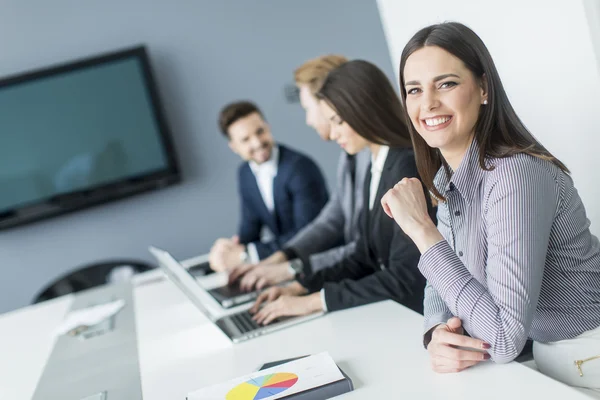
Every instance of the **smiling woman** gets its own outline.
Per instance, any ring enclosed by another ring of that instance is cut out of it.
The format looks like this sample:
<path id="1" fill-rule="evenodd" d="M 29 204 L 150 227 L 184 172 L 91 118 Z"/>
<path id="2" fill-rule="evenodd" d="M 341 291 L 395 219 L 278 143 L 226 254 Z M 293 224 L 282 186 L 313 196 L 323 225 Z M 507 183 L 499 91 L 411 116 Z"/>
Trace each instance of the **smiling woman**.
<path id="1" fill-rule="evenodd" d="M 484 159 L 486 155 L 500 158 L 522 153 L 550 161 L 567 173 L 567 167 L 552 155 L 533 137 L 520 120 L 509 101 L 491 56 L 477 35 L 462 24 L 449 23 L 423 29 L 415 35 L 403 50 L 400 67 L 400 84 L 404 104 L 412 123 L 411 135 L 414 142 L 420 174 L 426 186 L 440 199 L 444 198 L 433 184 L 433 178 L 445 160 L 448 167 L 455 169 L 476 133 L 479 144 L 479 165 L 486 170 Z M 459 36 L 478 46 L 470 46 L 465 43 L 446 42 L 446 35 Z"/>
<path id="2" fill-rule="evenodd" d="M 458 22 L 428 26 L 415 34 L 403 50 L 400 66 L 402 98 L 408 118 L 419 171 L 424 183 L 439 200 L 437 228 L 425 213 L 420 181 L 405 178 L 385 195 L 382 202 L 386 211 L 421 250 L 419 269 L 427 279 L 424 305 L 425 321 L 425 343 L 431 356 L 432 367 L 439 372 L 457 372 L 481 362 L 481 349 L 487 350 L 495 362 L 511 362 L 523 348 L 528 337 L 534 340 L 534 357 L 541 372 L 574 386 L 600 390 L 600 364 L 594 357 L 600 353 L 600 243 L 590 232 L 585 210 L 566 167 L 543 147 L 524 126 L 510 104 L 491 56 L 480 38 L 470 29 Z M 576 366 L 588 360 L 588 371 L 580 374 Z"/>

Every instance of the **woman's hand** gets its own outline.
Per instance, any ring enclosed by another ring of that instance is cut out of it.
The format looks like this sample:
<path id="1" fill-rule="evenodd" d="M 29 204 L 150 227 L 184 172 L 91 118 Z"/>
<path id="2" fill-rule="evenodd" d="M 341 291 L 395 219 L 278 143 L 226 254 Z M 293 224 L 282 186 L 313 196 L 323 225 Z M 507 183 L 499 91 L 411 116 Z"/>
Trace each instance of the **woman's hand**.
<path id="1" fill-rule="evenodd" d="M 240 281 L 240 288 L 244 291 L 261 290 L 266 287 L 276 285 L 290 280 L 294 278 L 294 274 L 290 271 L 289 264 L 286 262 L 281 264 L 269 265 L 258 265 L 246 272 Z"/>
<path id="2" fill-rule="evenodd" d="M 453 317 L 446 324 L 442 324 L 435 327 L 432 333 L 430 342 L 427 348 L 430 355 L 432 368 L 435 372 L 442 373 L 446 373 L 459 372 L 490 358 L 489 354 L 482 351 L 490 348 L 490 345 L 481 340 L 464 336 L 461 319 Z"/>
<path id="3" fill-rule="evenodd" d="M 307 293 L 307 290 L 301 285 L 298 282 L 294 282 L 284 287 L 275 286 L 268 289 L 262 292 L 257 298 L 254 304 L 249 311 L 250 313 L 255 314 L 259 311 L 261 305 L 266 302 L 272 302 L 280 297 L 285 295 L 290 296 L 299 296 Z"/>
<path id="4" fill-rule="evenodd" d="M 265 305 L 253 318 L 258 324 L 267 325 L 279 317 L 307 315 L 317 311 L 321 311 L 323 308 L 320 295 L 319 293 L 315 293 L 305 296 L 296 296 L 282 295 L 275 300 Z"/>
<path id="5" fill-rule="evenodd" d="M 394 219 L 401 228 L 415 243 L 422 253 L 434 244 L 444 239 L 439 232 L 428 214 L 427 203 L 421 182 L 415 178 L 404 178 L 399 182 L 382 197 L 381 203 L 384 210 L 388 216 Z"/>

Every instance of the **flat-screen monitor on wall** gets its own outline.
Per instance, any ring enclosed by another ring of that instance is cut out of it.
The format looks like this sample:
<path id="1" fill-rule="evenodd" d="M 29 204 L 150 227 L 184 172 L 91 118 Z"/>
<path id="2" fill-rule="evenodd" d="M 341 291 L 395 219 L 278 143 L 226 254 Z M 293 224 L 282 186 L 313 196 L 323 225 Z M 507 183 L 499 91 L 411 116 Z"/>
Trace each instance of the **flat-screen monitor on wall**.
<path id="1" fill-rule="evenodd" d="M 168 127 L 162 111 L 145 47 L 131 49 L 19 75 L 0 80 L 0 229 L 18 225 L 167 186 L 180 180 L 179 170 Z"/>

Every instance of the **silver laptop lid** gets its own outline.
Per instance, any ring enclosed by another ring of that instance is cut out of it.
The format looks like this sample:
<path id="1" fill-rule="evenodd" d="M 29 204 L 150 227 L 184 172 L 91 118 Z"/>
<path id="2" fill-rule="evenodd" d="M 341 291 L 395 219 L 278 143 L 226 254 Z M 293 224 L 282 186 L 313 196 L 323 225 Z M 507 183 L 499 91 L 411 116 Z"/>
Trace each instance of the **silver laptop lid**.
<path id="1" fill-rule="evenodd" d="M 150 246 L 148 251 L 155 257 L 158 262 L 159 266 L 164 272 L 170 281 L 174 283 L 192 302 L 203 314 L 213 322 L 217 320 L 213 313 L 207 308 L 204 302 L 210 300 L 210 296 L 207 292 L 185 268 L 166 251 Z"/>

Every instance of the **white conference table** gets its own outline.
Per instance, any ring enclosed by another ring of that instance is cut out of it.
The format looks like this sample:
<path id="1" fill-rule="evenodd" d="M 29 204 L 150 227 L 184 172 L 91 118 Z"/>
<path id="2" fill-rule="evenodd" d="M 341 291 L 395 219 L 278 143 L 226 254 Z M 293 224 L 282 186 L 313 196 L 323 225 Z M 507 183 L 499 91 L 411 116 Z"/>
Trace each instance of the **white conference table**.
<path id="1" fill-rule="evenodd" d="M 234 345 L 168 281 L 156 278 L 161 274 L 152 272 L 136 281 L 138 285 L 134 289 L 135 316 L 141 383 L 144 400 L 185 399 L 187 393 L 208 385 L 228 380 L 254 371 L 264 362 L 327 351 L 354 382 L 355 391 L 341 397 L 349 399 L 379 399 L 419 395 L 423 399 L 500 399 L 517 398 L 590 399 L 585 395 L 517 363 L 502 365 L 487 363 L 457 374 L 436 374 L 431 371 L 428 356 L 421 344 L 422 316 L 390 301 L 329 314 L 314 320 L 242 343 Z M 26 308 L 0 316 L 0 398 L 13 400 L 30 399 L 54 344 L 53 330 L 62 321 L 74 297 L 66 296 L 46 303 Z"/>

